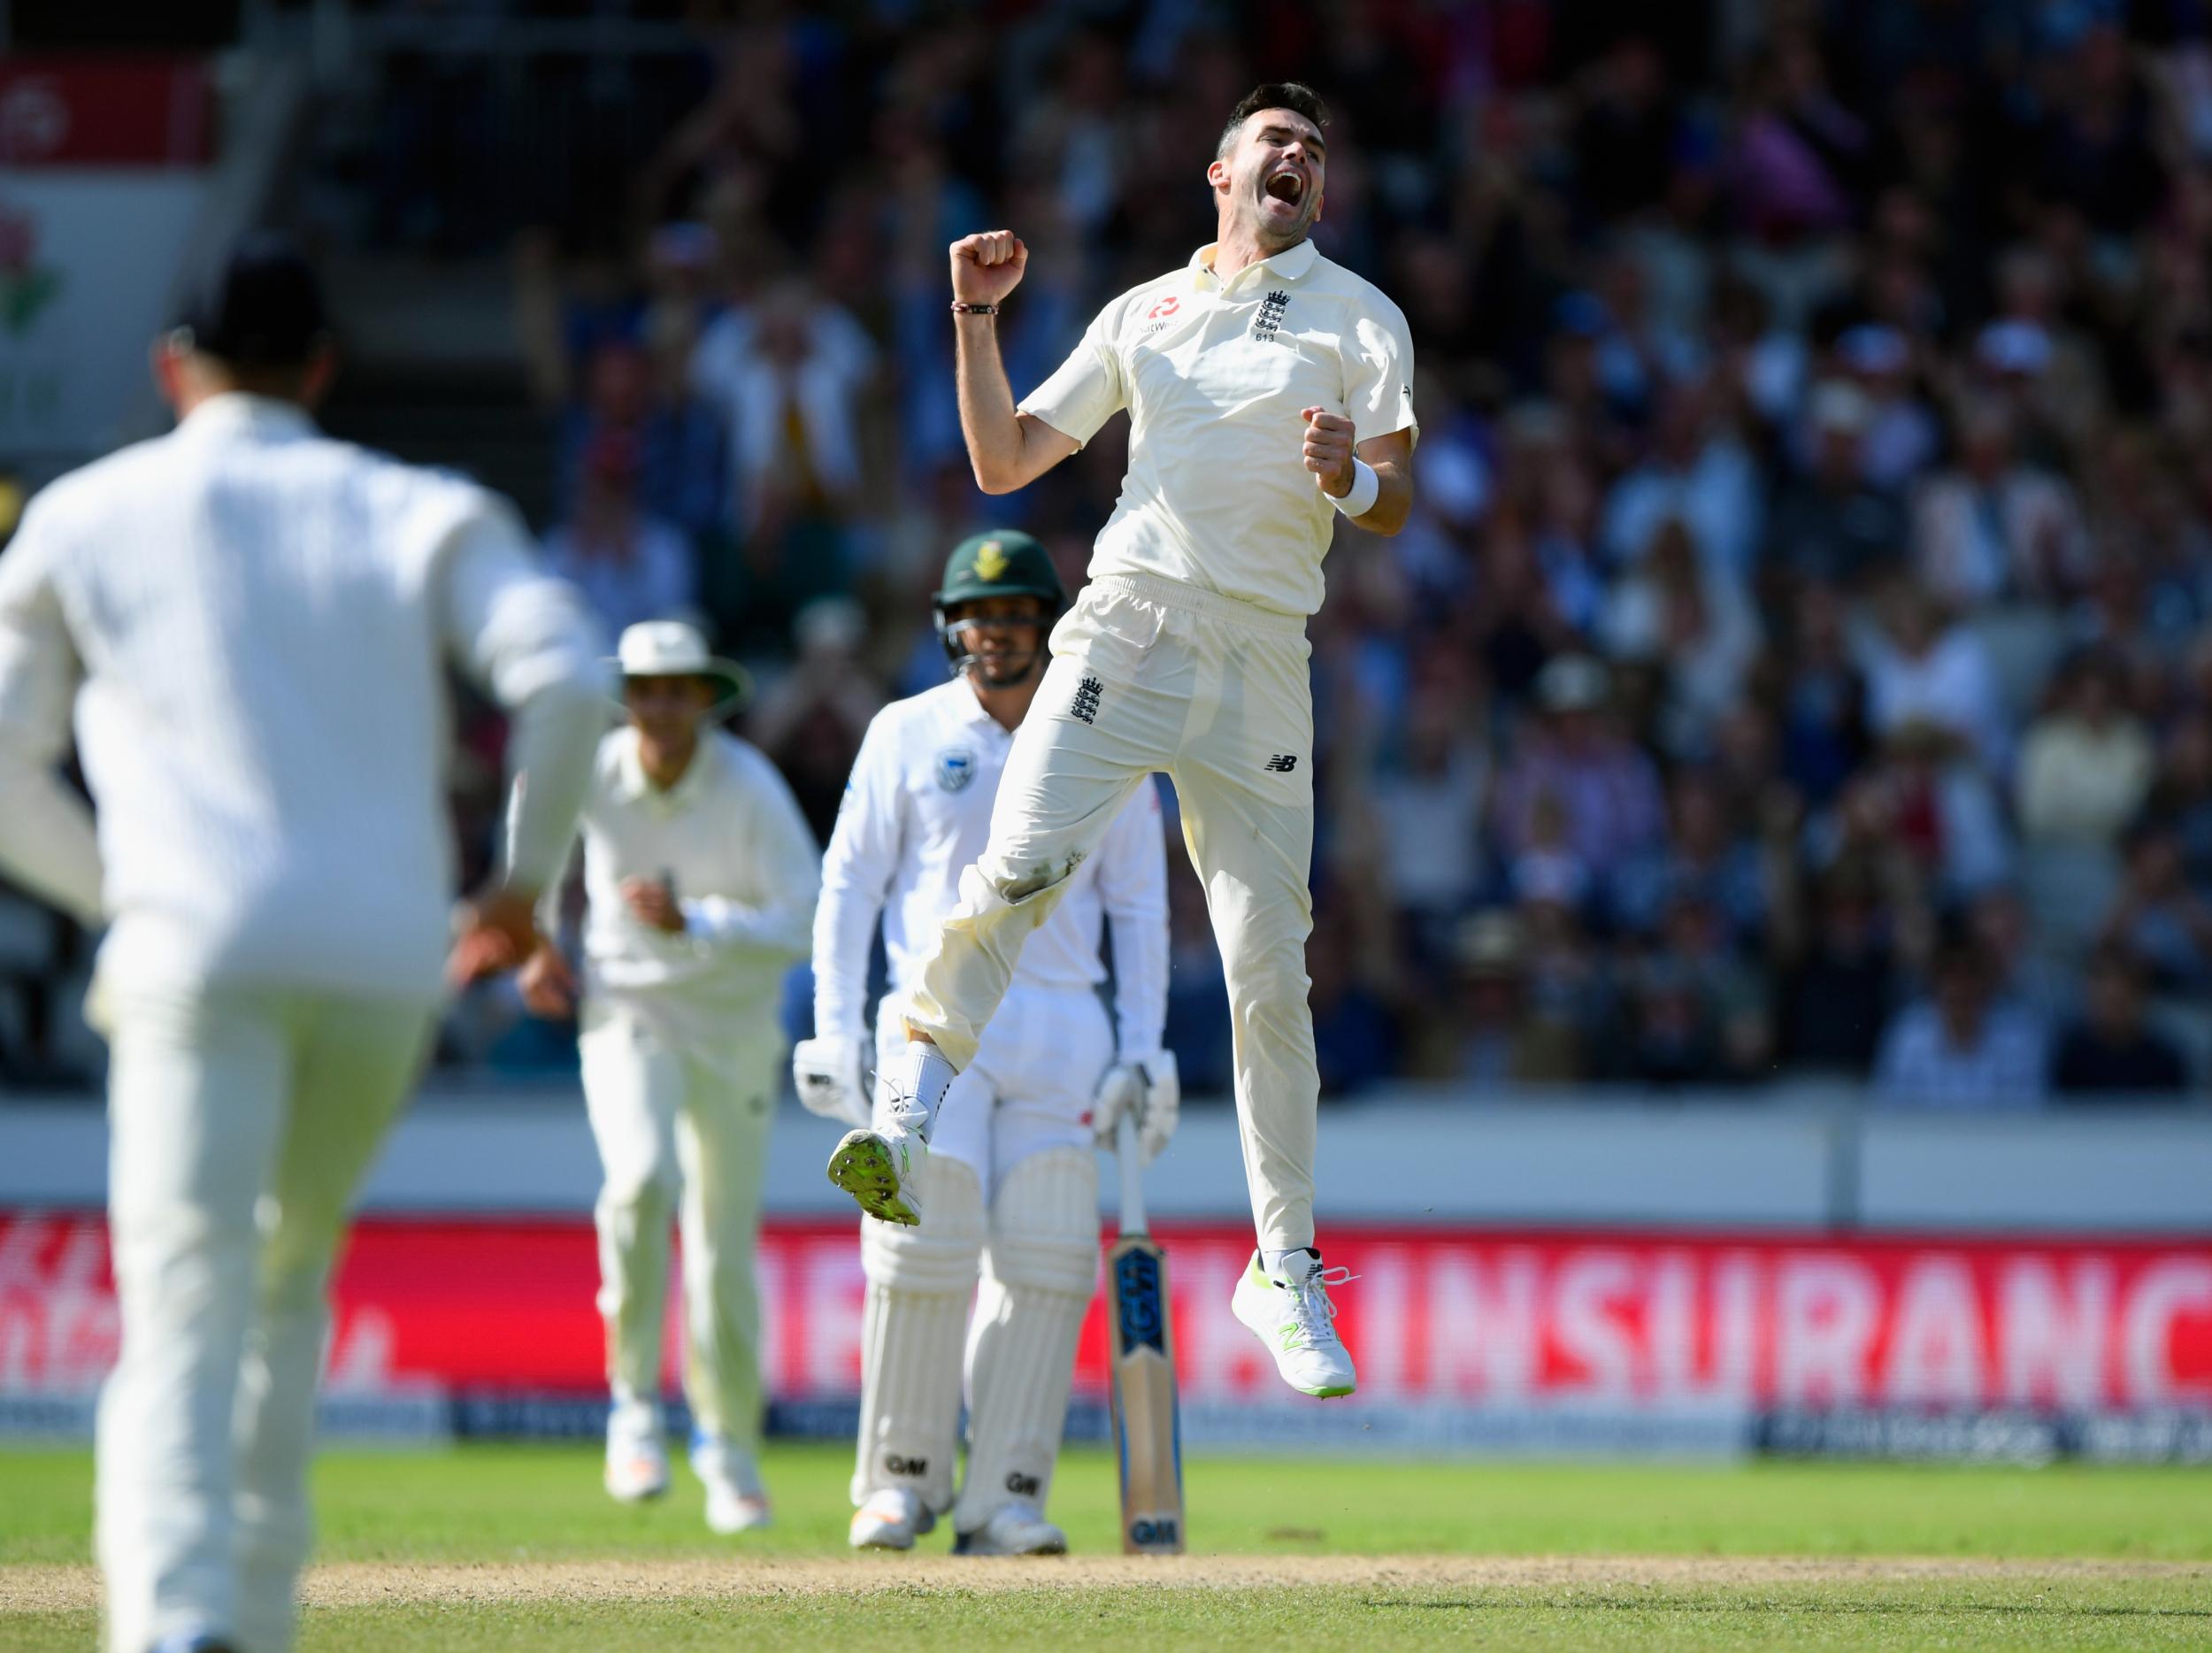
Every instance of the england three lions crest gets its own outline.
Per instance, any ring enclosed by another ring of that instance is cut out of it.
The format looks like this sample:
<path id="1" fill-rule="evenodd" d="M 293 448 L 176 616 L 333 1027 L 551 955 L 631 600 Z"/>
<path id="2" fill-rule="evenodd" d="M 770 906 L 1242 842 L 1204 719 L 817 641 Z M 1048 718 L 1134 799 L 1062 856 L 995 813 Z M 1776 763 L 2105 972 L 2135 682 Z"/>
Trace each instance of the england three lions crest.
<path id="1" fill-rule="evenodd" d="M 957 793 L 967 788 L 976 773 L 976 759 L 972 750 L 964 747 L 952 747 L 941 751 L 937 757 L 935 773 L 938 785 L 947 793 Z"/>

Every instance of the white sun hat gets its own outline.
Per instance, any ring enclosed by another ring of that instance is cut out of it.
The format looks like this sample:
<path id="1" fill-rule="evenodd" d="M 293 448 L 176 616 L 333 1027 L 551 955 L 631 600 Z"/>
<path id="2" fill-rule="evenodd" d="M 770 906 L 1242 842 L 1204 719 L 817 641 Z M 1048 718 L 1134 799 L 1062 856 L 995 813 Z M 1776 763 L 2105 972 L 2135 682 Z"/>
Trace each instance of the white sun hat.
<path id="1" fill-rule="evenodd" d="M 700 629 L 681 620 L 657 620 L 633 624 L 621 633 L 616 661 L 623 678 L 700 676 L 718 680 L 725 690 L 709 714 L 720 715 L 736 708 L 750 693 L 750 677 L 736 662 L 711 653 Z"/>

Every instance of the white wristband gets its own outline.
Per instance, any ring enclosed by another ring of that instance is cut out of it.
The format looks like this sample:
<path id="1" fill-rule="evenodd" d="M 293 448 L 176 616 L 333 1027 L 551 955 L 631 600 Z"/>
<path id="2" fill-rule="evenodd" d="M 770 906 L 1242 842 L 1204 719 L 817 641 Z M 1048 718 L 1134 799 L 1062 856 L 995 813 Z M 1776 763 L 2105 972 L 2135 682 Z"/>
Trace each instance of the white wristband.
<path id="1" fill-rule="evenodd" d="M 1374 469 L 1367 462 L 1355 458 L 1352 485 L 1347 494 L 1340 497 L 1323 492 L 1335 509 L 1348 519 L 1356 519 L 1367 513 L 1376 504 L 1379 493 L 1379 479 Z"/>

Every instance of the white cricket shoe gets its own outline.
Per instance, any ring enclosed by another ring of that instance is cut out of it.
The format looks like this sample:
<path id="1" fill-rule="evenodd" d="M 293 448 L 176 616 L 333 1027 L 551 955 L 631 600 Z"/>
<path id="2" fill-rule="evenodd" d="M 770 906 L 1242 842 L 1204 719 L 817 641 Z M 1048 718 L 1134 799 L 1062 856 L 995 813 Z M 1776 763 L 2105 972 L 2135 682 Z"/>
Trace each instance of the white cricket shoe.
<path id="1" fill-rule="evenodd" d="M 1034 1503 L 1018 1498 L 1001 1507 L 976 1531 L 957 1535 L 955 1546 L 956 1555 L 984 1557 L 1010 1557 L 1065 1554 L 1068 1547 L 1065 1533 L 1047 1518 Z"/>
<path id="2" fill-rule="evenodd" d="M 626 1408 L 618 1405 L 609 1418 L 603 1483 L 607 1493 L 618 1501 L 635 1503 L 665 1495 L 670 1484 L 669 1459 L 657 1418 L 649 1411 L 642 1415 L 626 1415 Z"/>
<path id="3" fill-rule="evenodd" d="M 887 1488 L 872 1492 L 853 1514 L 849 1528 L 849 1544 L 855 1549 L 880 1549 L 902 1551 L 912 1549 L 918 1537 L 932 1531 L 937 1518 L 911 1489 L 901 1488 Z"/>
<path id="4" fill-rule="evenodd" d="M 1354 1277 L 1345 1269 L 1325 1271 L 1318 1254 L 1307 1251 L 1304 1264 L 1294 1257 L 1287 1277 L 1271 1276 L 1256 1250 L 1233 1290 L 1233 1312 L 1266 1344 L 1284 1380 L 1300 1392 L 1320 1398 L 1353 1394 L 1356 1380 L 1353 1361 L 1334 1328 L 1335 1310 L 1326 1288 L 1348 1282 Z"/>
<path id="5" fill-rule="evenodd" d="M 916 1185 L 927 1158 L 926 1133 L 956 1072 L 933 1043 L 910 1040 L 900 1056 L 879 1073 L 876 1126 L 848 1132 L 833 1152 L 827 1168 L 828 1180 L 854 1197 L 864 1213 L 903 1226 L 918 1225 L 922 1211 Z"/>
<path id="6" fill-rule="evenodd" d="M 703 1434 L 695 1437 L 691 1452 L 692 1467 L 705 1487 L 705 1521 L 710 1529 L 718 1535 L 731 1535 L 767 1527 L 772 1524 L 772 1511 L 753 1457 L 722 1437 Z"/>
<path id="7" fill-rule="evenodd" d="M 705 1521 L 711 1533 L 726 1536 L 767 1528 L 773 1524 L 772 1506 L 764 1493 L 746 1493 L 727 1483 L 709 1483 L 705 1503 Z"/>

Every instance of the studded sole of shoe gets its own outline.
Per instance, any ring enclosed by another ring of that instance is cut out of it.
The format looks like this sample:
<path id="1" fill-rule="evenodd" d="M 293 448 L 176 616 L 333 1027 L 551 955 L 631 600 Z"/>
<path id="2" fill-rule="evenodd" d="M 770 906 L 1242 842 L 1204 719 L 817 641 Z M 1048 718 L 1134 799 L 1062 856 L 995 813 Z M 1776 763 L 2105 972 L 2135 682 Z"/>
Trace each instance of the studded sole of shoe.
<path id="1" fill-rule="evenodd" d="M 905 1226 L 915 1226 L 919 1217 L 901 1196 L 887 1146 L 876 1138 L 865 1138 L 838 1149 L 828 1166 L 828 1180 L 853 1197 L 864 1212 L 879 1219 Z"/>

